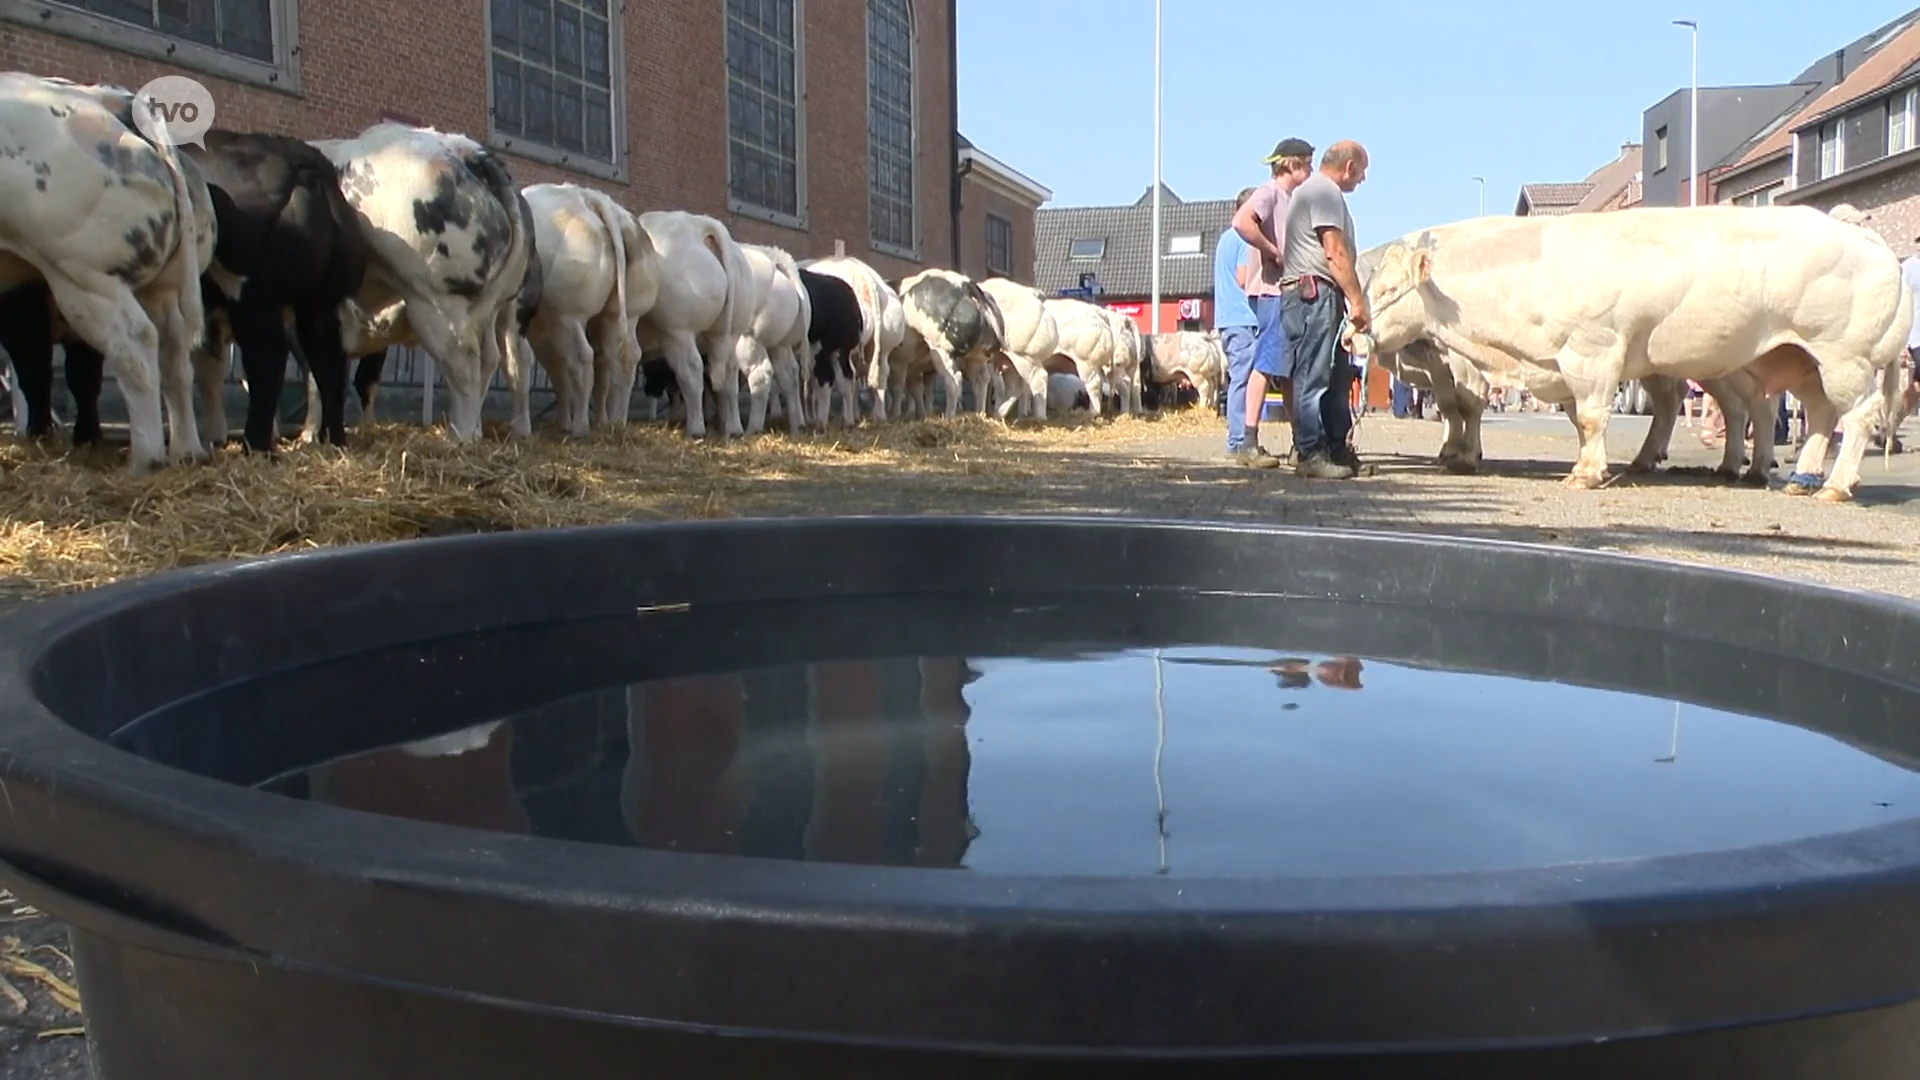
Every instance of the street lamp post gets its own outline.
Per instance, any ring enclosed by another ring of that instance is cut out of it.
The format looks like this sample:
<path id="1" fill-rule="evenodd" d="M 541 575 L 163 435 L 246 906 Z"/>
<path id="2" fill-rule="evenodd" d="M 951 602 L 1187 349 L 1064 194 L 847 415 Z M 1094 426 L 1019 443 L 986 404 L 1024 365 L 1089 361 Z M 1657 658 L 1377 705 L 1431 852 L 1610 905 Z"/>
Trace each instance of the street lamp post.
<path id="1" fill-rule="evenodd" d="M 1481 217 L 1485 217 L 1485 190 L 1486 182 L 1484 177 L 1477 176 L 1469 178 L 1476 182 L 1479 186 L 1478 192 L 1479 202 L 1479 208 L 1478 212 Z"/>
<path id="2" fill-rule="evenodd" d="M 1162 0 L 1155 0 L 1154 53 L 1153 157 L 1152 227 L 1150 332 L 1156 336 L 1161 332 L 1161 261 L 1163 244 L 1162 227 Z"/>
<path id="3" fill-rule="evenodd" d="M 1687 27 L 1690 31 L 1692 46 L 1692 59 L 1690 85 L 1689 154 L 1689 173 L 1688 182 L 1690 207 L 1697 207 L 1699 175 L 1698 168 L 1699 81 L 1698 74 L 1698 25 L 1696 20 L 1688 19 L 1673 20 L 1674 25 Z"/>

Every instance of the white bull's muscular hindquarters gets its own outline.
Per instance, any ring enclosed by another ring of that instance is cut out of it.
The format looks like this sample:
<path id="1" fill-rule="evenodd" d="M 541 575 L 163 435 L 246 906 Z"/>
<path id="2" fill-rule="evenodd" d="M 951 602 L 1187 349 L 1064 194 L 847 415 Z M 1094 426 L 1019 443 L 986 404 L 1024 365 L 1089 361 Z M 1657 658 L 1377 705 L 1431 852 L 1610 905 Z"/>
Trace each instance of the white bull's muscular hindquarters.
<path id="1" fill-rule="evenodd" d="M 998 411 L 1004 420 L 1023 404 L 1039 419 L 1046 419 L 1048 407 L 1048 364 L 1059 348 L 1059 327 L 1043 293 L 1032 287 L 1005 278 L 993 277 L 978 283 L 981 289 L 993 302 L 1001 318 L 1003 342 L 999 355 L 993 359 L 998 371 L 982 371 L 973 388 L 977 407 L 984 413 L 988 407 L 988 388 L 994 374 L 1014 381 L 1016 390 L 1000 403 Z"/>
<path id="2" fill-rule="evenodd" d="M 383 121 L 348 139 L 311 140 L 339 169 L 342 191 L 354 208 L 373 254 L 348 333 L 348 352 L 366 357 L 395 345 L 421 345 L 435 359 L 449 390 L 448 429 L 457 442 L 478 439 L 487 383 L 501 364 L 504 335 L 517 332 L 515 303 L 526 275 L 530 242 L 519 208 L 519 192 L 503 162 L 491 151 L 465 136 Z"/>
<path id="3" fill-rule="evenodd" d="M 953 271 L 929 268 L 902 280 L 899 292 L 908 332 L 893 363 L 911 368 L 917 359 L 930 361 L 931 371 L 942 379 L 945 416 L 954 417 L 960 408 L 962 372 L 974 386 L 978 401 L 983 403 L 988 366 L 1004 346 L 1001 316 L 990 297 L 975 282 Z"/>
<path id="4" fill-rule="evenodd" d="M 114 374 L 127 406 L 131 441 L 130 468 L 136 475 L 167 460 L 166 436 L 162 427 L 161 394 L 165 390 L 173 416 L 173 457 L 184 460 L 204 455 L 192 410 L 192 353 L 206 330 L 199 278 L 212 259 L 212 217 L 195 208 L 194 187 L 174 146 L 147 142 L 132 121 L 133 95 L 126 90 L 8 71 L 0 74 L 0 141 L 12 149 L 0 157 L 0 187 L 13 195 L 0 209 L 0 293 L 43 281 L 64 328 L 51 326 L 43 354 L 63 331 L 95 348 Z"/>
<path id="5" fill-rule="evenodd" d="M 1807 403 L 1812 431 L 1789 491 L 1805 491 L 1825 456 L 1835 420 L 1852 436 L 1820 494 L 1827 499 L 1847 499 L 1857 481 L 1865 434 L 1879 416 L 1888 370 L 1900 353 L 1914 313 L 1891 251 L 1864 231 L 1807 208 L 1750 208 L 1717 206 L 1617 214 L 1481 220 L 1430 231 L 1418 241 L 1390 243 L 1368 285 L 1379 347 L 1389 353 L 1427 336 L 1487 367 L 1505 368 L 1530 389 L 1536 377 L 1562 380 L 1571 394 L 1582 449 L 1568 486 L 1596 487 L 1606 476 L 1604 432 L 1619 381 L 1663 375 L 1706 382 L 1745 368 L 1760 382 L 1762 400 L 1790 388 Z"/>
<path id="6" fill-rule="evenodd" d="M 688 437 L 705 436 L 705 398 L 702 374 L 713 392 L 723 435 L 732 437 L 744 434 L 737 400 L 743 354 L 751 355 L 752 322 L 759 306 L 754 277 L 744 255 L 724 224 L 712 217 L 680 211 L 650 211 L 637 218 L 659 256 L 659 292 L 655 304 L 640 322 L 640 342 L 647 352 L 663 352 L 681 394 Z M 621 403 L 630 400 L 633 379 L 629 378 L 610 390 Z M 605 419 L 613 427 L 625 426 L 625 409 Z"/>
<path id="7" fill-rule="evenodd" d="M 1201 408 L 1212 409 L 1218 392 L 1226 377 L 1226 363 L 1223 349 L 1217 341 L 1205 333 L 1193 331 L 1177 331 L 1149 336 L 1148 369 L 1156 386 L 1173 386 L 1184 380 L 1194 388 Z"/>
<path id="8" fill-rule="evenodd" d="M 575 184 L 532 184 L 523 189 L 534 222 L 535 250 L 541 276 L 541 298 L 526 329 L 535 357 L 554 385 L 559 425 L 569 436 L 586 436 L 591 425 L 592 397 L 596 382 L 618 383 L 638 364 L 640 347 L 635 335 L 636 321 L 650 309 L 659 289 L 656 254 L 633 216 L 602 192 Z M 515 402 L 514 435 L 530 434 L 526 379 L 513 376 Z M 603 364 L 609 371 L 603 379 L 596 376 Z"/>
<path id="9" fill-rule="evenodd" d="M 1065 358 L 1085 385 L 1091 398 L 1093 415 L 1101 415 L 1103 402 L 1108 392 L 1107 376 L 1113 362 L 1115 344 L 1112 326 L 1100 308 L 1088 302 L 1070 298 L 1047 298 L 1044 304 L 1054 316 L 1059 333 L 1055 356 Z M 1048 370 L 1064 370 L 1059 361 L 1049 358 Z"/>

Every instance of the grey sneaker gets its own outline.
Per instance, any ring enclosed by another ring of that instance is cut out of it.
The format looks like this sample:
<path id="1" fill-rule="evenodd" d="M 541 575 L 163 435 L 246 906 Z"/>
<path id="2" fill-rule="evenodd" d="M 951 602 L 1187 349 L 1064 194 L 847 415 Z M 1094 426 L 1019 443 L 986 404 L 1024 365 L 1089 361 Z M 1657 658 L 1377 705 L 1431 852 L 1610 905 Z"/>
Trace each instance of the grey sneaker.
<path id="1" fill-rule="evenodd" d="M 1353 478 L 1357 473 L 1354 469 L 1331 459 L 1328 455 L 1323 452 L 1304 456 L 1298 459 L 1295 466 L 1297 475 L 1308 478 L 1345 480 Z"/>
<path id="2" fill-rule="evenodd" d="M 1244 467 L 1263 469 L 1278 468 L 1279 460 L 1258 444 L 1248 443 L 1232 452 L 1230 456 L 1235 462 Z"/>

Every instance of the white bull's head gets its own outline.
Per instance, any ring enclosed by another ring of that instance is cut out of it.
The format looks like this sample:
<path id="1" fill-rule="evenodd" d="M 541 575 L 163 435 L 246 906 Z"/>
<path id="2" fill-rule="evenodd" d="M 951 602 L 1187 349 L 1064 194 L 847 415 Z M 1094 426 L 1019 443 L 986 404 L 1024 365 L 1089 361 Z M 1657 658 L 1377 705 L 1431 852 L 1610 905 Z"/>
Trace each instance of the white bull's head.
<path id="1" fill-rule="evenodd" d="M 1423 234 L 1415 244 L 1399 241 L 1386 245 L 1366 285 L 1368 305 L 1372 315 L 1372 333 L 1377 353 L 1395 353 L 1425 334 L 1427 318 L 1425 288 L 1431 281 L 1433 249 L 1431 234 Z"/>

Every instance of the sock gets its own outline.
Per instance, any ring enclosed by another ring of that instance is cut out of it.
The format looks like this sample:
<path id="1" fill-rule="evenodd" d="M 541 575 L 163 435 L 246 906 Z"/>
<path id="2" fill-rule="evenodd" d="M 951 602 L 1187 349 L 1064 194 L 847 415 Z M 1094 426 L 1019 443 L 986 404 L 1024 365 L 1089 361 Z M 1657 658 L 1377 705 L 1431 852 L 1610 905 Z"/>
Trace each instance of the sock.
<path id="1" fill-rule="evenodd" d="M 1250 450 L 1260 446 L 1259 429 L 1258 424 L 1250 424 L 1245 426 L 1242 447 Z"/>

